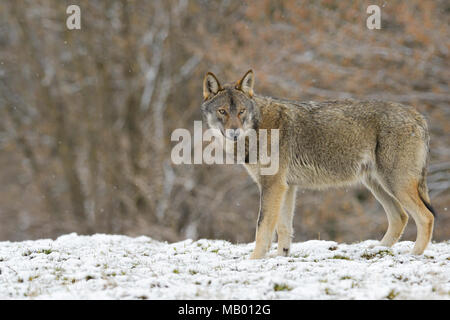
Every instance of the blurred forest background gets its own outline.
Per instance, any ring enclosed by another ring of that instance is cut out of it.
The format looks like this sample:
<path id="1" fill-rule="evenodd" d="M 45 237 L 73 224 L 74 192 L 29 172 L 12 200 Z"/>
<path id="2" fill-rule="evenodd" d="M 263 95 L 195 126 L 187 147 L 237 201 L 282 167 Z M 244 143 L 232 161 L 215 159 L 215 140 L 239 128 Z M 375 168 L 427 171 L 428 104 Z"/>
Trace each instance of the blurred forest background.
<path id="1" fill-rule="evenodd" d="M 253 242 L 259 203 L 258 189 L 240 165 L 173 165 L 170 159 L 172 131 L 177 128 L 193 129 L 193 120 L 201 120 L 202 80 L 206 71 L 212 71 L 223 81 L 236 81 L 251 67 L 256 74 L 256 93 L 300 100 L 321 100 L 347 98 L 389 100 L 413 105 L 428 118 L 431 134 L 431 153 L 428 181 L 432 202 L 438 212 L 434 240 L 449 240 L 450 232 L 450 95 L 449 89 L 450 2 L 446 0 L 370 1 L 234 1 L 179 0 L 125 1 L 1 0 L 0 5 L 0 240 L 52 238 L 68 232 L 146 235 L 161 240 L 174 241 L 190 238 L 224 239 L 235 242 Z M 362 187 L 322 191 L 299 190 L 295 223 L 295 242 L 318 238 L 349 242 L 381 238 L 387 227 L 387 220 L 381 205 Z M 367 8 L 371 3 L 381 6 L 381 31 L 366 28 Z M 66 9 L 72 3 L 81 7 L 81 30 L 68 30 Z M 416 228 L 411 218 L 403 239 L 415 240 Z"/>

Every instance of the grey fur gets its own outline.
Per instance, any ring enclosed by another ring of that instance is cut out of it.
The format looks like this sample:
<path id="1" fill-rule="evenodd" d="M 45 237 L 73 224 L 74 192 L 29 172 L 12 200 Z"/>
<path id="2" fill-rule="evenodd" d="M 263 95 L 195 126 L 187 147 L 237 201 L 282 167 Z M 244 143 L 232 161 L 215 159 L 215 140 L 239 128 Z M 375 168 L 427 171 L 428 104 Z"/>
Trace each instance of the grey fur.
<path id="1" fill-rule="evenodd" d="M 362 183 L 368 187 L 383 206 L 388 216 L 389 228 L 380 244 L 391 247 L 400 237 L 408 219 L 404 210 L 408 211 L 416 223 L 418 232 L 413 254 L 422 254 L 431 239 L 434 219 L 429 209 L 430 202 L 426 185 L 426 168 L 428 155 L 429 135 L 426 120 L 412 107 L 393 102 L 344 100 L 340 101 L 305 102 L 280 99 L 253 94 L 253 87 L 240 88 L 239 84 L 244 82 L 253 86 L 253 73 L 249 70 L 241 81 L 221 87 L 217 93 L 207 96 L 202 106 L 203 117 L 210 127 L 225 129 L 229 126 L 260 129 L 280 129 L 279 155 L 280 169 L 275 176 L 261 176 L 259 164 L 245 164 L 247 169 L 261 190 L 261 207 L 257 226 L 256 245 L 252 258 L 262 258 L 270 245 L 275 228 L 277 228 L 279 243 L 278 253 L 284 255 L 288 252 L 292 235 L 292 222 L 293 204 L 284 203 L 296 198 L 289 189 L 296 186 L 302 188 L 317 189 Z M 216 111 L 224 106 L 229 112 L 226 121 Z M 246 118 L 239 118 L 236 113 L 240 109 L 246 109 Z"/>

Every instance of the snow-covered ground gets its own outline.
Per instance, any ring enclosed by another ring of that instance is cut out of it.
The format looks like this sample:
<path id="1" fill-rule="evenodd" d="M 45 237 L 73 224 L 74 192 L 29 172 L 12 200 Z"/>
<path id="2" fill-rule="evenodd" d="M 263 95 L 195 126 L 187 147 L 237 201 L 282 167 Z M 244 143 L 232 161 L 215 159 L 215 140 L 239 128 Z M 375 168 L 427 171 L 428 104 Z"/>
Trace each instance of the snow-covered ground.
<path id="1" fill-rule="evenodd" d="M 414 243 L 405 241 L 397 244 L 392 249 L 376 246 L 377 242 L 372 240 L 351 244 L 340 244 L 330 241 L 314 240 L 293 244 L 290 257 L 275 257 L 275 243 L 268 258 L 256 261 L 247 259 L 255 244 L 235 244 L 218 240 L 188 240 L 172 244 L 156 241 L 146 237 L 131 238 L 126 236 L 97 234 L 92 236 L 69 234 L 56 239 L 18 242 L 0 242 L 0 299 L 450 299 L 450 241 L 431 244 L 421 257 L 408 254 Z"/>

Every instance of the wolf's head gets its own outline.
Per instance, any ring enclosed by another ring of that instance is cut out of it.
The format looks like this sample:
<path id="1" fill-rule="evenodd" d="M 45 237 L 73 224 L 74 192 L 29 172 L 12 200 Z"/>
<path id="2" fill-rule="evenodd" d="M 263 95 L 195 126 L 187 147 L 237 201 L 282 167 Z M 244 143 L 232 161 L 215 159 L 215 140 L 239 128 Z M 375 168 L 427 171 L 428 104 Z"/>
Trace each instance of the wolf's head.
<path id="1" fill-rule="evenodd" d="M 253 100 L 253 92 L 254 76 L 252 70 L 249 70 L 242 79 L 233 84 L 227 84 L 222 87 L 217 78 L 213 73 L 209 72 L 206 75 L 203 82 L 203 91 L 204 101 L 201 108 L 203 117 L 209 128 L 218 130 L 227 138 L 233 141 L 237 141 L 240 137 L 244 137 L 249 129 L 256 129 L 259 117 L 259 112 Z"/>

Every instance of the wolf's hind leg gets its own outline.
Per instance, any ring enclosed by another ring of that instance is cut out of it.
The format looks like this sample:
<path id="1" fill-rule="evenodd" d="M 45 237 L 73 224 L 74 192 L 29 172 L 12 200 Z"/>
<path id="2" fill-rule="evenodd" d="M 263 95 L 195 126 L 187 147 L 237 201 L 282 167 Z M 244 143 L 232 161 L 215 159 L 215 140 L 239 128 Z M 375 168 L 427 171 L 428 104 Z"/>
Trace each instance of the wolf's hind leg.
<path id="1" fill-rule="evenodd" d="M 389 226 L 388 224 L 388 229 L 381 241 L 381 245 L 384 246 L 390 247 L 396 243 L 400 238 L 403 232 L 408 220 L 408 216 L 403 209 L 400 203 L 393 197 L 389 193 L 385 191 L 381 184 L 376 181 L 375 179 L 368 177 L 363 182 L 366 187 L 372 192 L 375 197 L 382 205 L 387 215 Z"/>
<path id="2" fill-rule="evenodd" d="M 289 254 L 291 242 L 293 234 L 293 226 L 292 224 L 295 206 L 296 192 L 296 186 L 289 186 L 285 196 L 284 202 L 278 220 L 277 226 L 278 246 L 277 254 L 281 256 L 288 256 Z"/>
<path id="3" fill-rule="evenodd" d="M 416 224 L 417 230 L 417 235 L 414 247 L 411 253 L 417 255 L 422 254 L 431 240 L 434 223 L 434 217 L 432 212 L 427 207 L 419 194 L 417 182 L 412 182 L 406 187 L 399 191 L 396 195 L 400 202 L 406 209 L 413 218 Z"/>

